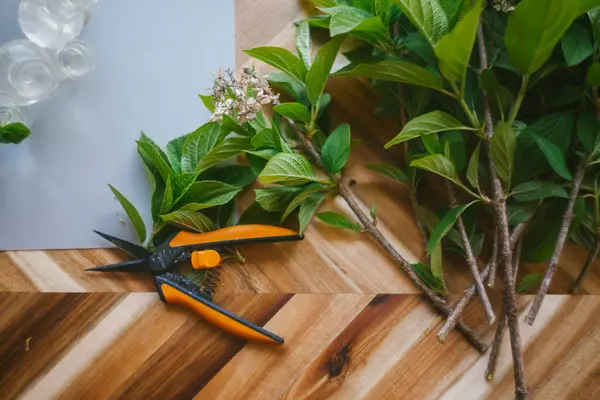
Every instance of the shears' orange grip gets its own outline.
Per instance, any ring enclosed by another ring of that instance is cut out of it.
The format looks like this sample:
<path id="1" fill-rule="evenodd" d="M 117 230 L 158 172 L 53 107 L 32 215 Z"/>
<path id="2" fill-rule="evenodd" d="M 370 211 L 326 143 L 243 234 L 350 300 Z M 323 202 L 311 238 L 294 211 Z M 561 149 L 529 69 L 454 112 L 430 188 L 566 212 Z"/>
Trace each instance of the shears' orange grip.
<path id="1" fill-rule="evenodd" d="M 161 289 L 166 302 L 170 304 L 178 304 L 188 308 L 212 324 L 231 334 L 246 340 L 257 341 L 275 344 L 280 344 L 279 342 L 251 328 L 212 308 L 168 285 L 163 282 Z"/>
<path id="2" fill-rule="evenodd" d="M 182 231 L 173 238 L 169 243 L 170 247 L 174 247 L 207 243 L 234 241 L 244 239 L 248 239 L 290 236 L 298 236 L 298 233 L 288 229 L 276 226 L 260 225 L 241 225 L 224 228 L 215 231 L 204 233 L 194 233 Z"/>
<path id="3" fill-rule="evenodd" d="M 220 265 L 222 260 L 220 255 L 217 251 L 213 250 L 194 251 L 191 256 L 191 263 L 194 269 L 208 269 L 216 267 Z"/>

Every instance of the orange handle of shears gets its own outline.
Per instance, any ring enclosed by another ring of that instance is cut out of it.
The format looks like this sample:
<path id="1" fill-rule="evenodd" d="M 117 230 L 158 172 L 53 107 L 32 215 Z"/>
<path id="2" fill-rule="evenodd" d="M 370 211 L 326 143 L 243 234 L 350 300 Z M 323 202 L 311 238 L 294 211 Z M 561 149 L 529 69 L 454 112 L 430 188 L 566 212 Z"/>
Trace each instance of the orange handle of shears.
<path id="1" fill-rule="evenodd" d="M 168 304 L 178 304 L 191 310 L 210 323 L 231 334 L 246 340 L 263 342 L 275 344 L 283 344 L 284 340 L 278 336 L 239 317 L 219 307 L 208 300 L 198 297 L 193 297 L 164 282 L 159 285 L 164 298 Z"/>
<path id="2" fill-rule="evenodd" d="M 228 227 L 205 233 L 195 233 L 183 231 L 177 234 L 168 244 L 172 247 L 214 243 L 219 244 L 229 244 L 226 242 L 233 242 L 230 244 L 234 245 L 238 242 L 269 241 L 298 240 L 302 238 L 298 233 L 289 229 L 276 226 L 260 225 L 240 225 Z"/>

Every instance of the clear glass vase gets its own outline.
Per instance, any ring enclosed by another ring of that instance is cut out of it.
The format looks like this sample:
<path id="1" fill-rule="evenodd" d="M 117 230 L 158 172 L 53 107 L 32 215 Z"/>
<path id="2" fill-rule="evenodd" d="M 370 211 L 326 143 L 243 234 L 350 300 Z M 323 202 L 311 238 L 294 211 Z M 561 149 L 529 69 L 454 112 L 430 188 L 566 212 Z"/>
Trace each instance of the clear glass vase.
<path id="1" fill-rule="evenodd" d="M 68 43 L 74 40 L 82 31 L 88 17 L 90 8 L 95 4 L 97 0 L 21 0 L 19 5 L 18 14 L 18 20 L 22 31 L 26 37 L 39 46 L 47 48 L 53 48 L 58 49 L 63 47 Z"/>
<path id="2" fill-rule="evenodd" d="M 22 112 L 19 108 L 15 107 L 0 107 L 0 125 L 4 125 L 21 122 L 19 123 L 27 124 L 27 123 Z"/>
<path id="3" fill-rule="evenodd" d="M 24 106 L 33 104 L 50 96 L 56 89 L 61 82 L 67 79 L 78 79 L 86 75 L 94 69 L 94 58 L 92 50 L 86 43 L 79 41 L 73 41 L 60 50 L 41 49 L 29 40 L 17 40 L 3 44 L 0 48 L 0 106 Z"/>

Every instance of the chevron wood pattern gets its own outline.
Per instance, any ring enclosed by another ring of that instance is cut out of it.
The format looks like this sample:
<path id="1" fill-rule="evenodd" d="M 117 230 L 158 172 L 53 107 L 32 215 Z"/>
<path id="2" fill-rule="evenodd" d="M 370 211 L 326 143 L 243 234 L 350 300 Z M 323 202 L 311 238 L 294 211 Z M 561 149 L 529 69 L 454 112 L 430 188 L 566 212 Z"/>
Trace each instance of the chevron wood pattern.
<path id="1" fill-rule="evenodd" d="M 215 300 L 230 310 L 283 336 L 287 344 L 280 346 L 246 343 L 221 332 L 182 309 L 165 306 L 151 293 L 0 293 L 0 399 L 155 399 L 364 399 L 502 399 L 511 397 L 513 388 L 508 339 L 504 343 L 495 380 L 489 383 L 483 379 L 487 358 L 481 356 L 454 332 L 443 345 L 437 342 L 434 334 L 441 321 L 420 295 L 315 294 L 259 294 L 221 295 Z M 551 296 L 534 327 L 522 325 L 528 379 L 533 399 L 597 399 L 600 392 L 600 296 Z M 466 319 L 488 341 L 492 335 L 478 307 L 472 307 Z M 523 305 L 530 297 L 521 295 L 520 301 Z"/>

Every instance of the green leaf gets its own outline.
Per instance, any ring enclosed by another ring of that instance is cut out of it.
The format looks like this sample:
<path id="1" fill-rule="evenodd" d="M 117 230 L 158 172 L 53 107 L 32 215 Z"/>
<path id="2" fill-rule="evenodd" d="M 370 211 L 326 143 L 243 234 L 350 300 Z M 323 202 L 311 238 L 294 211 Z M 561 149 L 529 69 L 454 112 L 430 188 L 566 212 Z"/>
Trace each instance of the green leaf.
<path id="1" fill-rule="evenodd" d="M 399 0 L 399 5 L 403 13 L 407 16 L 410 21 L 428 40 L 432 46 L 445 34 L 448 28 L 448 19 L 444 11 L 437 0 Z"/>
<path id="2" fill-rule="evenodd" d="M 488 95 L 495 103 L 502 116 L 514 101 L 514 97 L 511 91 L 499 83 L 495 73 L 491 68 L 486 68 L 480 72 L 479 80 L 479 84 L 482 89 L 485 90 Z"/>
<path id="3" fill-rule="evenodd" d="M 159 214 L 164 214 L 170 211 L 171 208 L 173 204 L 173 191 L 171 181 L 171 177 L 168 177 L 167 181 L 165 183 L 165 187 L 163 195 L 159 212 Z"/>
<path id="4" fill-rule="evenodd" d="M 509 16 L 505 36 L 505 42 L 511 62 L 525 75 L 530 75 L 541 67 L 550 56 L 555 46 L 575 19 L 580 15 L 600 4 L 597 0 L 570 0 L 566 7 L 564 0 L 525 0 L 520 2 Z"/>
<path id="5" fill-rule="evenodd" d="M 478 202 L 477 200 L 470 203 L 458 206 L 450 209 L 435 227 L 432 232 L 427 245 L 427 255 L 430 255 L 436 246 L 441 240 L 455 224 L 459 216 L 469 207 L 474 204 Z"/>
<path id="6" fill-rule="evenodd" d="M 306 67 L 300 59 L 286 49 L 277 47 L 258 47 L 252 49 L 244 50 L 245 53 L 252 57 L 260 60 L 299 80 L 301 83 L 305 80 L 307 71 Z"/>
<path id="7" fill-rule="evenodd" d="M 252 147 L 249 137 L 229 137 L 224 140 L 207 153 L 200 161 L 196 167 L 196 172 L 199 173 L 203 172 L 216 165 L 230 158 L 238 155 L 247 150 L 251 149 Z"/>
<path id="8" fill-rule="evenodd" d="M 516 140 L 514 132 L 512 128 L 508 123 L 500 121 L 495 125 L 494 134 L 491 139 L 491 156 L 497 171 L 498 175 L 507 186 L 510 186 L 511 177 L 513 168 L 514 156 L 516 145 Z"/>
<path id="9" fill-rule="evenodd" d="M 528 221 L 532 218 L 536 211 L 538 207 L 538 202 L 520 203 L 507 203 L 507 217 L 509 226 L 514 226 Z"/>
<path id="10" fill-rule="evenodd" d="M 433 276 L 437 281 L 444 282 L 443 271 L 443 256 L 442 245 L 439 241 L 434 247 L 431 253 L 430 264 L 430 269 Z"/>
<path id="11" fill-rule="evenodd" d="M 316 193 L 313 194 L 300 204 L 298 215 L 299 223 L 299 233 L 302 234 L 312 219 L 315 214 L 317 209 L 326 196 L 326 193 Z"/>
<path id="12" fill-rule="evenodd" d="M 9 144 L 19 144 L 25 139 L 30 136 L 31 132 L 29 128 L 25 125 L 20 122 L 2 125 L 0 121 L 0 143 Z"/>
<path id="13" fill-rule="evenodd" d="M 289 204 L 286 208 L 281 218 L 281 223 L 302 203 L 314 194 L 327 189 L 320 185 L 315 186 L 309 187 L 305 190 L 298 194 Z"/>
<path id="14" fill-rule="evenodd" d="M 195 232 L 207 232 L 215 229 L 216 228 L 213 221 L 202 213 L 189 210 L 179 210 L 174 212 L 161 216 L 164 221 L 184 229 Z"/>
<path id="15" fill-rule="evenodd" d="M 417 137 L 450 130 L 473 130 L 475 129 L 463 125 L 462 123 L 452 116 L 442 111 L 434 111 L 415 118 L 407 123 L 398 135 L 384 146 L 387 149 L 395 145 Z"/>
<path id="16" fill-rule="evenodd" d="M 421 136 L 421 140 L 428 153 L 433 155 L 434 154 L 442 154 L 444 150 L 442 145 L 437 136 L 438 135 L 423 135 L 425 136 Z"/>
<path id="17" fill-rule="evenodd" d="M 374 222 L 375 221 L 377 220 L 377 207 L 376 203 L 373 203 L 370 208 L 370 215 Z"/>
<path id="18" fill-rule="evenodd" d="M 275 186 L 262 189 L 255 189 L 256 202 L 265 210 L 271 212 L 283 212 L 295 197 L 302 192 L 303 188 L 280 186 Z"/>
<path id="19" fill-rule="evenodd" d="M 479 18 L 482 10 L 478 0 L 476 5 L 458 22 L 454 30 L 441 38 L 439 42 L 435 45 L 435 53 L 439 61 L 440 70 L 443 76 L 451 82 L 464 82 L 467 68 L 474 44 L 477 31 L 479 24 Z"/>
<path id="20" fill-rule="evenodd" d="M 215 105 L 213 96 L 209 95 L 205 95 L 199 94 L 198 95 L 204 105 L 206 109 L 212 113 L 214 113 Z"/>
<path id="21" fill-rule="evenodd" d="M 427 63 L 427 65 L 434 66 L 438 65 L 438 61 L 433 49 L 430 44 L 424 36 L 418 32 L 410 32 L 406 37 L 402 43 L 406 48 Z"/>
<path id="22" fill-rule="evenodd" d="M 568 66 L 574 66 L 579 64 L 592 54 L 594 50 L 592 39 L 587 29 L 576 23 L 574 23 L 567 30 L 561 41 L 561 46 L 565 60 Z"/>
<path id="23" fill-rule="evenodd" d="M 600 7 L 596 7 L 588 11 L 588 15 L 592 26 L 594 40 L 596 48 L 597 48 L 599 43 L 600 43 Z"/>
<path id="24" fill-rule="evenodd" d="M 262 130 L 258 133 L 251 139 L 251 143 L 254 148 L 259 149 L 268 149 L 276 151 L 270 155 L 269 158 L 273 155 L 281 151 L 282 151 L 281 144 L 281 139 L 279 133 L 275 129 L 271 128 L 267 128 Z M 267 155 L 262 153 L 257 154 L 257 156 L 262 156 Z"/>
<path id="25" fill-rule="evenodd" d="M 287 74 L 280 72 L 269 72 L 265 77 L 270 84 L 278 87 L 282 89 L 293 97 L 297 101 L 303 103 L 306 97 L 304 83 L 299 81 Z"/>
<path id="26" fill-rule="evenodd" d="M 445 286 L 444 282 L 436 279 L 432 274 L 432 273 L 428 267 L 422 264 L 418 263 L 419 264 L 412 264 L 410 265 L 413 270 L 425 284 L 433 290 L 438 293 L 445 294 L 446 292 Z"/>
<path id="27" fill-rule="evenodd" d="M 331 37 L 347 33 L 352 33 L 364 41 L 377 46 L 382 42 L 391 40 L 387 29 L 381 20 L 369 12 L 357 8 L 345 6 L 338 6 L 321 10 L 332 16 L 329 27 Z"/>
<path id="28" fill-rule="evenodd" d="M 329 136 L 325 142 L 322 149 L 321 157 L 324 164 L 327 167 L 328 171 L 335 174 L 343 168 L 349 159 L 351 143 L 351 139 L 350 128 L 348 124 L 342 124 L 335 129 Z"/>
<path id="29" fill-rule="evenodd" d="M 217 181 L 200 181 L 194 183 L 176 205 L 175 208 L 196 211 L 225 204 L 232 200 L 242 189 L 242 188 Z"/>
<path id="30" fill-rule="evenodd" d="M 464 188 L 464 185 L 460 182 L 454 164 L 444 156 L 440 154 L 434 154 L 412 161 L 410 165 L 412 167 L 419 168 L 434 173 L 443 177 Z"/>
<path id="31" fill-rule="evenodd" d="M 529 274 L 523 277 L 516 290 L 518 294 L 519 293 L 526 293 L 535 288 L 540 284 L 542 280 L 544 275 L 540 273 L 532 273 L 534 274 Z"/>
<path id="32" fill-rule="evenodd" d="M 538 209 L 524 236 L 522 252 L 522 260 L 526 263 L 538 263 L 548 260 L 551 256 L 555 247 L 567 201 L 562 199 L 557 199 Z"/>
<path id="33" fill-rule="evenodd" d="M 163 151 L 158 145 L 142 132 L 137 142 L 137 151 L 144 164 L 150 168 L 156 168 L 162 177 L 166 182 L 167 177 L 171 175 L 172 171 L 167 155 Z"/>
<path id="34" fill-rule="evenodd" d="M 311 115 L 309 110 L 302 104 L 295 102 L 291 103 L 283 103 L 278 105 L 273 108 L 276 112 L 282 115 L 295 121 L 301 121 L 307 123 L 309 123 L 311 119 Z"/>
<path id="35" fill-rule="evenodd" d="M 397 181 L 401 183 L 406 186 L 409 186 L 409 181 L 404 171 L 397 167 L 391 165 L 385 164 L 370 164 L 365 166 L 366 168 L 376 172 L 384 176 Z"/>
<path id="36" fill-rule="evenodd" d="M 543 181 L 531 181 L 529 182 L 521 183 L 514 188 L 511 194 L 517 201 L 529 201 L 538 200 L 550 197 L 555 197 L 568 198 L 568 194 L 562 186 L 553 182 Z"/>
<path id="37" fill-rule="evenodd" d="M 593 63 L 589 68 L 586 75 L 586 79 L 587 83 L 591 86 L 596 87 L 600 86 L 600 63 Z"/>
<path id="38" fill-rule="evenodd" d="M 144 242 L 146 238 L 146 228 L 144 222 L 141 217 L 139 213 L 133 204 L 123 195 L 115 188 L 109 184 L 111 190 L 117 199 L 128 216 L 134 228 L 140 243 Z"/>
<path id="39" fill-rule="evenodd" d="M 259 176 L 259 179 L 263 184 L 276 183 L 293 186 L 301 185 L 310 182 L 315 182 L 320 181 L 315 175 L 309 161 L 304 157 L 298 154 L 280 153 L 271 158 Z"/>
<path id="40" fill-rule="evenodd" d="M 390 81 L 417 85 L 437 90 L 443 90 L 443 86 L 441 78 L 433 74 L 426 69 L 417 65 L 408 62 L 395 60 L 387 60 L 374 63 L 352 64 L 334 73 L 333 75 L 340 76 L 360 76 L 385 80 Z"/>
<path id="41" fill-rule="evenodd" d="M 249 165 L 227 165 L 226 166 L 210 169 L 201 175 L 199 179 L 204 181 L 209 180 L 218 181 L 242 188 L 250 185 L 256 180 L 256 176 Z"/>
<path id="42" fill-rule="evenodd" d="M 186 140 L 190 134 L 187 134 L 171 140 L 166 147 L 166 154 L 169 162 L 172 168 L 175 173 L 181 173 L 181 159 L 183 151 L 183 147 Z"/>
<path id="43" fill-rule="evenodd" d="M 584 111 L 579 115 L 577 123 L 577 134 L 580 141 L 585 149 L 589 152 L 593 150 L 597 142 L 598 138 L 598 132 L 600 128 L 600 124 L 594 112 L 590 111 Z"/>
<path id="44" fill-rule="evenodd" d="M 319 103 L 321 95 L 324 89 L 340 45 L 344 37 L 336 37 L 331 40 L 320 48 L 315 57 L 314 61 L 306 75 L 306 92 L 309 100 L 313 106 L 317 106 Z"/>
<path id="45" fill-rule="evenodd" d="M 318 219 L 324 222 L 329 225 L 336 227 L 348 229 L 353 230 L 354 232 L 361 233 L 361 227 L 357 224 L 351 221 L 345 215 L 336 212 L 326 211 L 327 212 L 320 213 L 316 215 Z"/>
<path id="46" fill-rule="evenodd" d="M 276 226 L 279 224 L 279 213 L 271 212 L 264 210 L 258 203 L 254 202 L 242 213 L 238 222 L 238 225 L 256 224 L 260 224 Z"/>
<path id="47" fill-rule="evenodd" d="M 296 27 L 295 34 L 295 38 L 294 43 L 300 57 L 307 68 L 311 65 L 311 44 L 310 27 L 308 21 L 304 20 L 299 22 Z"/>
<path id="48" fill-rule="evenodd" d="M 480 152 L 480 143 L 478 143 L 471 156 L 469 162 L 467 169 L 466 177 L 469 182 L 471 186 L 479 190 L 479 172 L 478 172 Z"/>
<path id="49" fill-rule="evenodd" d="M 573 179 L 572 175 L 567 166 L 565 156 L 563 152 L 555 144 L 544 138 L 534 134 L 532 136 L 549 163 L 553 170 L 560 176 L 565 179 L 569 180 Z"/>
<path id="50" fill-rule="evenodd" d="M 196 180 L 198 174 L 194 173 L 183 173 L 177 175 L 172 179 L 173 199 L 173 204 L 175 204 L 182 198 Z"/>
<path id="51" fill-rule="evenodd" d="M 223 140 L 226 134 L 219 124 L 214 122 L 208 122 L 200 127 L 189 135 L 185 141 L 182 149 L 181 164 L 181 170 L 184 172 L 194 172 L 196 169 L 200 161 L 205 156 Z"/>

